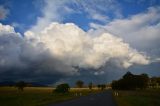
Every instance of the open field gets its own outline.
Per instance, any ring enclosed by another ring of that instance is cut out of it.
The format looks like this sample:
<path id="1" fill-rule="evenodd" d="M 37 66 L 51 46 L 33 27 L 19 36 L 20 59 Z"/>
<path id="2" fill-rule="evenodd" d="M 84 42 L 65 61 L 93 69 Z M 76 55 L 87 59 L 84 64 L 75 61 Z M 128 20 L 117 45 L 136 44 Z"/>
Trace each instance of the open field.
<path id="1" fill-rule="evenodd" d="M 46 106 L 47 104 L 60 102 L 71 99 L 76 98 L 80 96 L 84 96 L 89 94 L 94 93 L 100 92 L 101 91 L 97 89 L 93 89 L 92 91 L 87 88 L 81 88 L 83 89 L 75 88 L 71 88 L 70 93 L 63 94 L 53 93 L 53 89 L 55 88 L 43 87 L 26 87 L 23 92 L 17 90 L 17 88 L 13 87 L 0 87 L 0 106 Z"/>
<path id="2" fill-rule="evenodd" d="M 115 91 L 118 92 L 118 96 L 115 96 L 115 98 L 117 102 L 118 106 L 160 106 L 160 89 L 148 89 L 146 90 L 127 91 Z M 113 95 L 115 92 L 114 90 Z"/>

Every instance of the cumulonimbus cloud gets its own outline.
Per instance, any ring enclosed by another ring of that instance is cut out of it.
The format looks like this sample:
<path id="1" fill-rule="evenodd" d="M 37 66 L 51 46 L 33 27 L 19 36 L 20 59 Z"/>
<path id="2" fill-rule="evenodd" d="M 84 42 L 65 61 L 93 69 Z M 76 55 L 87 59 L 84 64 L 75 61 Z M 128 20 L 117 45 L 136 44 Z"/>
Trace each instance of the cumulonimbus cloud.
<path id="1" fill-rule="evenodd" d="M 33 74 L 46 73 L 53 73 L 72 74 L 77 73 L 78 69 L 74 67 L 86 68 L 90 68 L 97 69 L 108 64 L 106 63 L 112 61 L 116 66 L 126 68 L 134 64 L 140 64 L 144 65 L 149 63 L 148 57 L 141 53 L 133 49 L 126 43 L 124 43 L 122 39 L 114 36 L 114 35 L 108 33 L 104 33 L 96 37 L 94 37 L 77 26 L 72 23 L 61 24 L 57 23 L 52 23 L 47 27 L 38 33 L 30 32 L 32 31 L 27 31 L 24 36 L 14 31 L 14 28 L 8 25 L 4 25 L 0 24 L 0 63 L 1 73 L 10 70 L 15 69 L 20 70 L 19 72 L 23 72 L 27 70 Z"/>
<path id="2" fill-rule="evenodd" d="M 128 43 L 124 43 L 122 39 L 114 36 L 114 35 L 108 33 L 104 33 L 96 37 L 94 37 L 85 32 L 73 23 L 62 24 L 56 23 L 51 23 L 51 24 L 39 33 L 37 34 L 29 31 L 25 33 L 25 38 L 28 39 L 33 39 L 37 41 L 37 42 L 41 42 L 46 46 L 53 56 L 62 61 L 66 64 L 70 66 L 77 66 L 85 68 L 98 68 L 104 65 L 108 61 L 109 61 L 113 58 L 117 58 L 122 65 L 126 64 L 126 63 L 131 65 L 135 63 L 136 64 L 146 64 L 149 62 L 146 57 L 146 56 L 129 47 Z"/>

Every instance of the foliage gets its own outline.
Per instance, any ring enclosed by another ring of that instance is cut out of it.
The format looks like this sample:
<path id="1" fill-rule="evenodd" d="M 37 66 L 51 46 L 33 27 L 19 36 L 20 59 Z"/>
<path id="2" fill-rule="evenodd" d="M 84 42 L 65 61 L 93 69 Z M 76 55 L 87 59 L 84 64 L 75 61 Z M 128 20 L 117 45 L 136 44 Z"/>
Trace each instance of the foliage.
<path id="1" fill-rule="evenodd" d="M 70 86 L 66 83 L 58 85 L 54 91 L 60 93 L 65 93 L 69 92 Z"/>
<path id="2" fill-rule="evenodd" d="M 123 78 L 117 81 L 113 81 L 112 84 L 112 89 L 127 90 L 133 90 L 138 88 L 143 89 L 147 88 L 149 80 L 149 78 L 147 74 L 135 75 L 131 74 L 133 73 L 127 72 L 123 77 Z"/>
<path id="3" fill-rule="evenodd" d="M 82 88 L 84 83 L 83 81 L 79 80 L 76 82 L 77 87 Z"/>
<path id="4" fill-rule="evenodd" d="M 152 77 L 151 79 L 150 77 L 149 86 L 152 88 L 158 88 L 156 87 L 160 86 L 160 77 Z"/>
<path id="5" fill-rule="evenodd" d="M 101 84 L 97 85 L 98 88 L 102 90 L 103 90 L 107 87 L 106 86 L 105 84 Z"/>
<path id="6" fill-rule="evenodd" d="M 88 86 L 89 88 L 91 90 L 93 86 L 92 82 L 91 83 L 90 82 Z"/>
<path id="7" fill-rule="evenodd" d="M 26 85 L 27 84 L 23 81 L 20 81 L 16 83 L 16 88 L 17 86 L 18 90 L 23 91 L 23 90 Z"/>

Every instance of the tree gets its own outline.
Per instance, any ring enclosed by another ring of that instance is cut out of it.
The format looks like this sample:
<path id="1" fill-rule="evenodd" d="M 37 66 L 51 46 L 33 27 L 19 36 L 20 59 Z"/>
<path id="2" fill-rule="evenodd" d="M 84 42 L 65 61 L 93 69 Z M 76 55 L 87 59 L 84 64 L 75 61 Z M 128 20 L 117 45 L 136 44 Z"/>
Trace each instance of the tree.
<path id="1" fill-rule="evenodd" d="M 80 88 L 82 88 L 84 83 L 83 81 L 79 80 L 76 82 L 76 86 Z"/>
<path id="2" fill-rule="evenodd" d="M 16 83 L 16 88 L 17 86 L 18 90 L 23 91 L 23 90 L 26 85 L 27 84 L 23 81 L 20 81 Z"/>
<path id="3" fill-rule="evenodd" d="M 156 78 L 158 85 L 160 85 L 160 77 L 158 77 Z"/>
<path id="4" fill-rule="evenodd" d="M 107 87 L 106 86 L 105 84 L 101 84 L 97 85 L 98 88 L 102 90 L 103 90 Z"/>
<path id="5" fill-rule="evenodd" d="M 102 88 L 101 87 L 100 83 L 98 86 L 97 84 L 98 89 Z"/>
<path id="6" fill-rule="evenodd" d="M 101 85 L 101 90 L 104 90 L 106 87 L 106 85 L 104 84 Z"/>
<path id="7" fill-rule="evenodd" d="M 123 79 L 129 79 L 133 78 L 134 75 L 130 72 L 128 71 L 123 77 Z"/>
<path id="8" fill-rule="evenodd" d="M 148 88 L 147 87 L 149 82 L 149 78 L 147 74 L 142 74 L 138 77 L 141 77 L 139 79 L 141 82 L 140 86 L 138 87 L 142 89 Z"/>
<path id="9" fill-rule="evenodd" d="M 156 87 L 160 85 L 160 77 L 153 77 L 151 78 L 150 79 L 150 84 L 152 87 Z"/>
<path id="10" fill-rule="evenodd" d="M 93 86 L 92 82 L 91 83 L 90 82 L 88 86 L 89 88 L 91 90 Z"/>
<path id="11" fill-rule="evenodd" d="M 70 86 L 66 83 L 58 85 L 54 91 L 58 93 L 65 93 L 69 92 Z"/>
<path id="12" fill-rule="evenodd" d="M 138 88 L 139 89 L 144 89 L 148 87 L 149 78 L 147 74 L 135 75 L 134 75 L 130 72 L 128 72 L 122 77 L 123 78 L 117 81 L 113 81 L 112 84 L 112 89 L 127 90 L 134 90 Z"/>

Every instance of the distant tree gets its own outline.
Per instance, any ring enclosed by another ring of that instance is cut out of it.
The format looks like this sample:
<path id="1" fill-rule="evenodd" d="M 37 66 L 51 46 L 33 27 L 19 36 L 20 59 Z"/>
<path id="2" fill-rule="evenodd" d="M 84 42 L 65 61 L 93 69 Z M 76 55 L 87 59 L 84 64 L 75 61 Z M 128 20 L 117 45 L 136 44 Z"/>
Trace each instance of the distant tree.
<path id="1" fill-rule="evenodd" d="M 20 81 L 16 83 L 16 88 L 17 86 L 18 90 L 23 91 L 24 87 L 26 87 L 26 83 L 24 81 Z"/>
<path id="2" fill-rule="evenodd" d="M 101 90 L 104 90 L 106 87 L 106 85 L 104 84 L 101 85 Z"/>
<path id="3" fill-rule="evenodd" d="M 97 86 L 99 90 L 101 87 L 101 85 L 99 84 Z"/>
<path id="4" fill-rule="evenodd" d="M 91 90 L 93 86 L 92 82 L 90 82 L 88 86 L 90 90 Z"/>
<path id="5" fill-rule="evenodd" d="M 76 82 L 76 86 L 80 88 L 82 88 L 84 83 L 83 81 L 79 80 Z"/>
<path id="6" fill-rule="evenodd" d="M 107 87 L 106 86 L 105 84 L 101 84 L 97 85 L 98 88 L 102 90 L 103 90 Z"/>
<path id="7" fill-rule="evenodd" d="M 69 92 L 70 86 L 66 83 L 58 85 L 54 91 L 58 93 L 65 93 Z"/>
<path id="8" fill-rule="evenodd" d="M 113 90 L 118 89 L 119 89 L 119 85 L 118 81 L 114 80 L 113 80 L 111 85 L 112 89 L 115 89 Z"/>
<path id="9" fill-rule="evenodd" d="M 160 77 L 157 77 L 156 79 L 158 84 L 160 85 Z"/>

